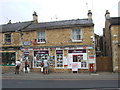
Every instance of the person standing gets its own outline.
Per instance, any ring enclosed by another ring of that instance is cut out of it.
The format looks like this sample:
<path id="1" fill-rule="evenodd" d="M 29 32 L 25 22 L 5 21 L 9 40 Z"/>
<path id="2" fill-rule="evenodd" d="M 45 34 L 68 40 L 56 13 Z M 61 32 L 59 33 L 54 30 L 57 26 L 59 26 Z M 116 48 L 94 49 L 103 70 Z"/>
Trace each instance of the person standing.
<path id="1" fill-rule="evenodd" d="M 25 73 L 28 73 L 28 69 L 29 65 L 27 59 L 25 62 Z"/>
<path id="2" fill-rule="evenodd" d="M 44 74 L 48 74 L 49 71 L 48 70 L 49 64 L 47 59 L 45 59 L 44 62 Z"/>
<path id="3" fill-rule="evenodd" d="M 44 67 L 43 69 L 44 65 L 44 62 L 42 60 L 41 65 L 41 72 L 44 73 Z"/>
<path id="4" fill-rule="evenodd" d="M 16 63 L 15 74 L 19 74 L 19 71 L 21 63 L 20 60 L 17 60 Z"/>

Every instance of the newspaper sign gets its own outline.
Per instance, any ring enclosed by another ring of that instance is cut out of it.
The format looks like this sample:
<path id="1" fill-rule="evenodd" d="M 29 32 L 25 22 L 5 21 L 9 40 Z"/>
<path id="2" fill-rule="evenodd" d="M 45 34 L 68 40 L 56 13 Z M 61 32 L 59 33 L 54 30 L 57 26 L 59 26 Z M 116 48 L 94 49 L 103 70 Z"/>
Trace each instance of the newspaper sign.
<path id="1" fill-rule="evenodd" d="M 78 63 L 74 63 L 73 61 L 72 66 L 72 71 L 78 71 Z"/>

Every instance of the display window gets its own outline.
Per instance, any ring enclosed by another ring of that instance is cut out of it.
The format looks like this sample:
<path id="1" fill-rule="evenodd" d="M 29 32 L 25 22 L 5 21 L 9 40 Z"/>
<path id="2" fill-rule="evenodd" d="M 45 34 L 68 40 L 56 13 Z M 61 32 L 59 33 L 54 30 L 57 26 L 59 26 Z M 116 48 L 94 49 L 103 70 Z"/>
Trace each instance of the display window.
<path id="1" fill-rule="evenodd" d="M 63 67 L 63 50 L 56 50 L 56 67 Z"/>
<path id="2" fill-rule="evenodd" d="M 38 67 L 42 67 L 40 66 L 42 61 L 46 59 L 48 59 L 49 55 L 49 52 L 44 50 L 40 51 L 34 51 L 34 66 L 35 68 Z"/>
<path id="3" fill-rule="evenodd" d="M 81 62 L 81 66 L 82 68 L 87 67 L 87 66 L 86 62 Z"/>
<path id="4" fill-rule="evenodd" d="M 83 59 L 83 55 L 73 55 L 73 62 L 81 62 Z"/>
<path id="5" fill-rule="evenodd" d="M 0 53 L 0 61 L 3 61 L 1 62 L 0 63 L 0 65 L 5 66 L 15 66 L 16 57 L 16 53 L 14 52 L 3 52 L 5 53 Z"/>

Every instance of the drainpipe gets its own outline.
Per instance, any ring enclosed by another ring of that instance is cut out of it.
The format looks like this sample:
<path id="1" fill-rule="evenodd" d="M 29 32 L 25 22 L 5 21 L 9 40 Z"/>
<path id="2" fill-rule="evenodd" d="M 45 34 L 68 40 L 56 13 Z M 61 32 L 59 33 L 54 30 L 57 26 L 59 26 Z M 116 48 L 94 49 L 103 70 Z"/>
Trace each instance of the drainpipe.
<path id="1" fill-rule="evenodd" d="M 111 38 L 112 40 L 111 34 L 111 29 L 110 31 L 111 27 L 111 26 L 110 24 L 109 29 L 110 41 L 110 51 L 111 49 L 110 53 L 110 57 L 112 65 L 112 72 L 114 72 L 113 67 L 113 63 L 112 56 L 113 58 L 112 53 L 112 41 Z"/>

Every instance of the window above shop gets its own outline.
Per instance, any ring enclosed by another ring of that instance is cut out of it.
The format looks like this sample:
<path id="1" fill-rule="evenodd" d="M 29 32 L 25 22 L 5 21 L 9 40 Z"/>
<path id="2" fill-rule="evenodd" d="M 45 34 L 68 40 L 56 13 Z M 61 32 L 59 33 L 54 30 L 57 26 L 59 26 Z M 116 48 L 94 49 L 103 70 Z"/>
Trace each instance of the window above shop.
<path id="1" fill-rule="evenodd" d="M 80 29 L 73 29 L 72 32 L 72 42 L 82 42 L 82 30 Z"/>
<path id="2" fill-rule="evenodd" d="M 37 32 L 37 43 L 46 43 L 45 36 L 45 31 L 41 31 L 43 32 Z"/>
<path id="3" fill-rule="evenodd" d="M 11 33 L 6 33 L 8 34 L 4 34 L 4 44 L 11 44 Z"/>

